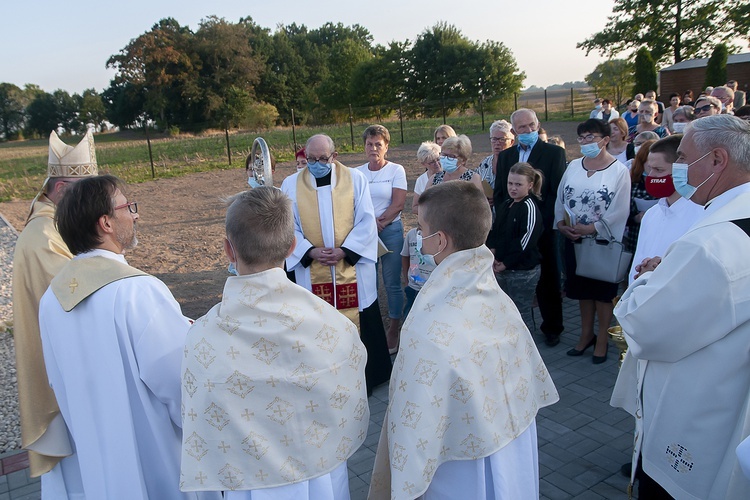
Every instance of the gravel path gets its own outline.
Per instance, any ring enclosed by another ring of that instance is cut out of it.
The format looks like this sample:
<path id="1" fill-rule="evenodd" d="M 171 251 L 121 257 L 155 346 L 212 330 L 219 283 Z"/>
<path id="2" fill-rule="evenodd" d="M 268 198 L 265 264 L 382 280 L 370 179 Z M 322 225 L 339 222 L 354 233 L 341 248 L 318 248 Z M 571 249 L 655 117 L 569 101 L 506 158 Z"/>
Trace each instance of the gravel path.
<path id="1" fill-rule="evenodd" d="M 0 213 L 0 454 L 9 451 L 21 448 L 21 437 L 19 423 L 14 344 L 13 337 L 10 330 L 12 326 L 12 303 L 11 282 L 13 265 L 12 260 L 17 234 L 14 229 Z"/>

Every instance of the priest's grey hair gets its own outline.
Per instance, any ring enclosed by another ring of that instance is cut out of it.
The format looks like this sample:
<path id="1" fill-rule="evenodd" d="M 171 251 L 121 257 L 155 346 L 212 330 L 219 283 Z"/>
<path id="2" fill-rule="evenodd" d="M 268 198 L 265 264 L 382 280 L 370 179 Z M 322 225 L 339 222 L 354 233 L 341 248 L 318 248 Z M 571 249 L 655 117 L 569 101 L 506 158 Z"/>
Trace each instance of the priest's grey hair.
<path id="1" fill-rule="evenodd" d="M 719 115 L 707 116 L 693 121 L 686 127 L 685 134 L 692 132 L 692 137 L 698 150 L 703 154 L 715 148 L 725 149 L 731 161 L 737 164 L 739 168 L 750 173 L 750 123 L 734 116 L 726 114 Z"/>

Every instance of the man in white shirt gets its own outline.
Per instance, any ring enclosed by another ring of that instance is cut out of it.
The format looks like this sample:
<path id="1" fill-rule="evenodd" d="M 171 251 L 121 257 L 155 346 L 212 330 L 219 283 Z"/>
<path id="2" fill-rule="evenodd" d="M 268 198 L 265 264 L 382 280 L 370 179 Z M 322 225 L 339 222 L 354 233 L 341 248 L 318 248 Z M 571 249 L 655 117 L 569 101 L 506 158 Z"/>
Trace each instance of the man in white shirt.
<path id="1" fill-rule="evenodd" d="M 80 480 L 73 484 L 63 477 L 58 498 L 119 499 L 179 499 L 196 498 L 195 494 L 184 494 L 179 491 L 180 441 L 180 365 L 189 322 L 166 286 L 156 278 L 127 265 L 123 253 L 136 246 L 137 205 L 125 197 L 121 181 L 110 175 L 83 179 L 69 188 L 57 207 L 56 218 L 59 233 L 74 256 L 55 277 L 40 302 L 40 330 L 47 373 L 76 452 L 62 461 L 80 465 Z"/>
<path id="2" fill-rule="evenodd" d="M 750 432 L 750 359 L 745 353 L 750 342 L 750 226 L 750 123 L 729 115 L 716 115 L 695 120 L 687 126 L 672 173 L 676 190 L 685 198 L 705 207 L 705 215 L 667 250 L 661 263 L 642 266 L 641 275 L 628 288 L 613 310 L 625 334 L 631 355 L 640 362 L 636 394 L 636 438 L 632 465 L 639 464 L 643 471 L 639 481 L 639 498 L 664 498 L 664 494 L 679 499 L 722 498 L 741 499 L 750 498 L 750 481 L 743 475 L 734 450 Z"/>

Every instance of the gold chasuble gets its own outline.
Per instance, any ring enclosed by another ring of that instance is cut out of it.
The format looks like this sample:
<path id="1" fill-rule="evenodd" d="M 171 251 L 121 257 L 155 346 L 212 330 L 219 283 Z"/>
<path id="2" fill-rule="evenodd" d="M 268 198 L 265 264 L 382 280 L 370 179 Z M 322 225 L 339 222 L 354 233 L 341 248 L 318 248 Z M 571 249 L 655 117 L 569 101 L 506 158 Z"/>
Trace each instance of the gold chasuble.
<path id="1" fill-rule="evenodd" d="M 255 490 L 303 482 L 329 473 L 350 457 L 364 441 L 370 423 L 364 375 L 366 351 L 353 324 L 325 302 L 305 289 L 289 281 L 281 268 L 274 268 L 259 273 L 228 278 L 224 287 L 222 301 L 192 325 L 187 335 L 182 371 L 183 434 L 180 488 L 185 491 Z"/>
<path id="2" fill-rule="evenodd" d="M 69 312 L 90 295 L 107 285 L 121 279 L 137 276 L 148 276 L 148 274 L 126 264 L 104 257 L 98 256 L 71 260 L 51 282 L 51 288 L 64 311 Z"/>
<path id="3" fill-rule="evenodd" d="M 348 264 L 345 259 L 341 259 L 336 266 L 325 266 L 314 260 L 310 266 L 310 276 L 313 293 L 333 306 L 358 326 L 359 322 L 357 279 L 355 267 Z M 334 246 L 339 249 L 354 227 L 354 191 L 351 173 L 349 168 L 334 160 L 332 180 L 336 180 L 335 186 L 331 184 L 334 237 Z M 298 175 L 296 189 L 298 206 L 307 208 L 300 211 L 300 221 L 305 238 L 316 248 L 325 247 L 321 226 L 317 188 L 309 175 Z"/>

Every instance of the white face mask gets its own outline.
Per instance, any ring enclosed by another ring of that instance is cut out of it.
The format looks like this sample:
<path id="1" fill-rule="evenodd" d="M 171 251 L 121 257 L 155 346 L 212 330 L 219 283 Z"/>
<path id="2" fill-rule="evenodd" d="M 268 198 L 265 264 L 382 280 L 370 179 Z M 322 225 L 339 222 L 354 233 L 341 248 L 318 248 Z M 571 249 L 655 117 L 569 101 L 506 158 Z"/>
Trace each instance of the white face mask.
<path id="1" fill-rule="evenodd" d="M 675 122 L 674 121 L 673 126 L 674 133 L 680 134 L 684 133 L 684 130 L 687 125 L 687 123 L 681 122 Z"/>
<path id="2" fill-rule="evenodd" d="M 433 255 L 429 254 L 422 254 L 422 244 L 423 240 L 434 236 L 439 233 L 437 232 L 425 237 L 421 236 L 421 232 L 417 232 L 416 239 L 416 245 L 415 252 L 421 264 L 433 267 L 437 266 L 434 257 L 442 252 L 442 250 L 436 254 Z"/>

